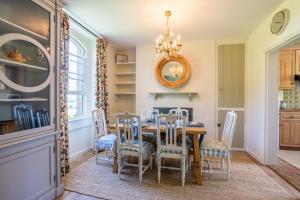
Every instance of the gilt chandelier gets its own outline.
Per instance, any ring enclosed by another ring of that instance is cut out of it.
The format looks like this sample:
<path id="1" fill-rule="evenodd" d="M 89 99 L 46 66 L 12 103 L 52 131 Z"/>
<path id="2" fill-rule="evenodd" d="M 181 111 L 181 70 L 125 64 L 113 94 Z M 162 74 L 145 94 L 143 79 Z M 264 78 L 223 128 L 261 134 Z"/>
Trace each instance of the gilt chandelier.
<path id="1" fill-rule="evenodd" d="M 167 20 L 167 30 L 165 33 L 165 34 L 159 36 L 156 40 L 156 53 L 163 56 L 164 58 L 169 59 L 170 56 L 176 56 L 181 49 L 182 46 L 181 37 L 179 34 L 175 39 L 173 32 L 170 32 L 169 27 L 169 18 L 171 15 L 172 14 L 170 10 L 165 11 L 165 13 Z"/>

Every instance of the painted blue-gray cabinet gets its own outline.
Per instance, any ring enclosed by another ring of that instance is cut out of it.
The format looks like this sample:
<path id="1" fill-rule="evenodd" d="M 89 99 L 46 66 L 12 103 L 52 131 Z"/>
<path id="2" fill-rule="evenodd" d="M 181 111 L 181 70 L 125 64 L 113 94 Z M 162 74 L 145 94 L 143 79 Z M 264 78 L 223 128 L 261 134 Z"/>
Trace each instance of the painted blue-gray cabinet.
<path id="1" fill-rule="evenodd" d="M 63 192 L 63 188 L 60 179 L 60 137 L 58 100 L 59 94 L 57 89 L 59 73 L 56 66 L 59 66 L 59 53 L 60 49 L 59 42 L 60 9 L 63 5 L 57 0 L 57 5 L 54 0 L 33 0 L 29 1 L 11 0 L 0 0 L 0 36 L 0 200 L 34 200 L 38 199 L 49 200 L 53 199 Z M 47 118 L 46 122 L 39 121 L 39 113 L 43 113 Z"/>

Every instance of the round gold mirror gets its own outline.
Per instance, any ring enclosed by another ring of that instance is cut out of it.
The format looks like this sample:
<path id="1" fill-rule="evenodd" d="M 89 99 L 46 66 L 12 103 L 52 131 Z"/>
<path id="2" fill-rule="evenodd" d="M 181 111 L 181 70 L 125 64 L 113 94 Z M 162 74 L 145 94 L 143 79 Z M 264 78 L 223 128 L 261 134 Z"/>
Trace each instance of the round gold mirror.
<path id="1" fill-rule="evenodd" d="M 156 76 L 160 83 L 165 86 L 171 88 L 175 88 L 180 86 L 187 82 L 189 78 L 190 74 L 190 66 L 186 58 L 182 57 L 184 56 L 177 55 L 176 57 L 174 56 L 169 57 L 169 59 L 163 58 L 159 61 L 156 67 Z"/>

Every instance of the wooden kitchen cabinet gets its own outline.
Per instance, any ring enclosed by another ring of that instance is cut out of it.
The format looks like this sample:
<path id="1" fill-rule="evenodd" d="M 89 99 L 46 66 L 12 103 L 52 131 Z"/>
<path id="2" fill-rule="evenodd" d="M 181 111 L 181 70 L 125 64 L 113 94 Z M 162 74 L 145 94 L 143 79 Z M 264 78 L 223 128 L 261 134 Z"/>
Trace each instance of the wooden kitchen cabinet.
<path id="1" fill-rule="evenodd" d="M 280 147 L 300 147 L 300 112 L 281 112 L 280 127 Z"/>
<path id="2" fill-rule="evenodd" d="M 290 136 L 291 134 L 290 131 L 291 133 L 290 128 L 290 123 L 288 122 L 281 122 L 280 125 L 280 146 L 290 145 Z"/>
<path id="3" fill-rule="evenodd" d="M 279 89 L 293 89 L 295 88 L 295 84 L 294 77 L 295 73 L 296 55 L 296 51 L 292 50 L 288 50 L 290 51 L 281 51 L 280 54 L 279 58 L 280 66 L 280 72 L 279 85 Z"/>
<path id="4" fill-rule="evenodd" d="M 300 49 L 298 50 L 296 50 L 296 55 L 295 70 L 295 74 L 300 75 Z"/>

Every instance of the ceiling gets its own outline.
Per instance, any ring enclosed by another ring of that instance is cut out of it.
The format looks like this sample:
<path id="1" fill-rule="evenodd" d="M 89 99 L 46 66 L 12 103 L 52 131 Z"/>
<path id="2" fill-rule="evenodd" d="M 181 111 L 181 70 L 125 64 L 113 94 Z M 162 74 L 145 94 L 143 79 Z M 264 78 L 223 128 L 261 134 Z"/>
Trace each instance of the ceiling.
<path id="1" fill-rule="evenodd" d="M 182 40 L 189 40 L 213 38 L 246 37 L 274 10 L 283 0 L 65 0 L 68 4 L 66 8 L 77 18 L 86 24 L 95 31 L 119 47 L 128 48 L 141 44 L 154 43 L 156 37 L 165 31 L 166 27 L 166 21 L 164 15 L 165 10 L 170 9 L 173 13 L 170 19 L 170 28 L 175 34 L 179 33 L 182 37 Z"/>

